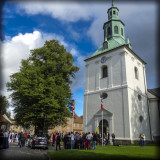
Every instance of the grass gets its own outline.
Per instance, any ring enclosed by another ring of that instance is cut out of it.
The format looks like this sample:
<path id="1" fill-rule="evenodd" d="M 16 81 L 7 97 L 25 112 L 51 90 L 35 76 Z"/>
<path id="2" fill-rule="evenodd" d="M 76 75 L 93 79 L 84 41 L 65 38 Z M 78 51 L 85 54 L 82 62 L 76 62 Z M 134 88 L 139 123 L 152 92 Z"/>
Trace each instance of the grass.
<path id="1" fill-rule="evenodd" d="M 134 160 L 138 160 L 138 159 L 142 160 L 143 159 L 147 160 L 152 159 L 159 159 L 158 152 L 158 150 L 159 148 L 155 146 L 147 146 L 143 147 L 137 146 L 103 146 L 105 147 L 99 146 L 98 145 L 96 150 L 76 150 L 78 149 L 70 150 L 63 150 L 51 152 L 48 152 L 48 156 L 54 160 L 85 160 L 83 159 L 92 160 L 98 160 L 115 159 Z"/>

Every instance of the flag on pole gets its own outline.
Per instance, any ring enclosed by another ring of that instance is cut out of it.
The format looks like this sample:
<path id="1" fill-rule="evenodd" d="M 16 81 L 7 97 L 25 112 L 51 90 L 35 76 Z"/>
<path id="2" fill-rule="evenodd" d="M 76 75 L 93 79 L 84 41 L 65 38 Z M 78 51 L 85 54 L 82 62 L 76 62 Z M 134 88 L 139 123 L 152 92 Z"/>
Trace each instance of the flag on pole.
<path id="1" fill-rule="evenodd" d="M 101 110 L 103 110 L 103 96 L 101 96 Z"/>
<path id="2" fill-rule="evenodd" d="M 72 108 L 73 112 L 75 108 L 75 98 L 73 101 L 73 110 Z"/>

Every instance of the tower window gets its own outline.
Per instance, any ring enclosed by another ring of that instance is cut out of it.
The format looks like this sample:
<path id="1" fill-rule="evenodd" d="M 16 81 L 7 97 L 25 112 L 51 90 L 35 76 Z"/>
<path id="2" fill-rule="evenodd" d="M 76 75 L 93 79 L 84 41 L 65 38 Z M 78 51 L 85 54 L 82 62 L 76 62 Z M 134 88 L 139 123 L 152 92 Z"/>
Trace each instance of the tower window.
<path id="1" fill-rule="evenodd" d="M 107 66 L 103 66 L 102 69 L 102 78 L 108 77 L 108 67 Z"/>
<path id="2" fill-rule="evenodd" d="M 142 124 L 143 119 L 144 119 L 142 115 L 140 115 L 139 120 Z"/>
<path id="3" fill-rule="evenodd" d="M 136 66 L 134 69 L 135 74 L 135 78 L 138 79 L 138 70 Z"/>
<path id="4" fill-rule="evenodd" d="M 121 34 L 123 37 L 123 29 L 121 27 Z"/>
<path id="5" fill-rule="evenodd" d="M 140 102 L 142 98 L 141 95 L 138 95 L 138 99 Z"/>
<path id="6" fill-rule="evenodd" d="M 114 26 L 114 33 L 117 34 L 118 34 L 118 26 Z"/>
<path id="7" fill-rule="evenodd" d="M 115 10 L 114 12 L 113 10 L 113 14 L 116 14 Z"/>
<path id="8" fill-rule="evenodd" d="M 112 11 L 110 11 L 110 16 L 112 16 Z"/>
<path id="9" fill-rule="evenodd" d="M 111 31 L 110 27 L 108 27 L 107 32 L 108 35 L 111 35 Z"/>

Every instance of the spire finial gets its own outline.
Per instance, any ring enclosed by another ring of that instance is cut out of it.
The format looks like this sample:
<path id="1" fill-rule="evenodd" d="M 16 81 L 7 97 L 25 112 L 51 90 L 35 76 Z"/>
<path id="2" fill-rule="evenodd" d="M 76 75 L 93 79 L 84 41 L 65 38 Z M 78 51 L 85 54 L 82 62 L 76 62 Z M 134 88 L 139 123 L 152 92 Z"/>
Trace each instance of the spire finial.
<path id="1" fill-rule="evenodd" d="M 112 7 L 114 7 L 114 3 L 113 0 L 112 1 Z"/>
<path id="2" fill-rule="evenodd" d="M 130 44 L 130 39 L 129 41 L 128 33 L 127 35 L 127 44 Z"/>

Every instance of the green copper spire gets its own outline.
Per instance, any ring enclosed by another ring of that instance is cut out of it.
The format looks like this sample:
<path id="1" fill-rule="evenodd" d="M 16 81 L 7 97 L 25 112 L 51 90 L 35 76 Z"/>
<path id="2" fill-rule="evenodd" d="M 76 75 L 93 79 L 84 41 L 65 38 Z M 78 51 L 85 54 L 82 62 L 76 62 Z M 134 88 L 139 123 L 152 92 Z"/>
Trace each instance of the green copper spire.
<path id="1" fill-rule="evenodd" d="M 108 12 L 108 21 L 106 23 L 105 22 L 103 27 L 104 31 L 104 41 L 108 41 L 114 38 L 117 41 L 121 44 L 124 44 L 125 42 L 124 26 L 124 23 L 120 20 L 118 14 L 119 16 L 119 10 L 116 6 L 115 8 L 114 5 L 113 0 L 112 1 L 112 7 L 108 9 L 107 14 Z"/>
<path id="2" fill-rule="evenodd" d="M 130 49 L 131 47 L 131 45 L 128 39 L 127 43 L 125 43 L 125 35 L 124 24 L 119 18 L 119 10 L 118 8 L 114 6 L 114 4 L 113 0 L 112 1 L 112 6 L 108 9 L 107 13 L 108 15 L 108 21 L 104 23 L 103 27 L 104 33 L 104 40 L 103 44 L 100 47 L 91 57 L 95 56 L 110 50 L 116 48 L 125 44 L 127 44 Z"/>

